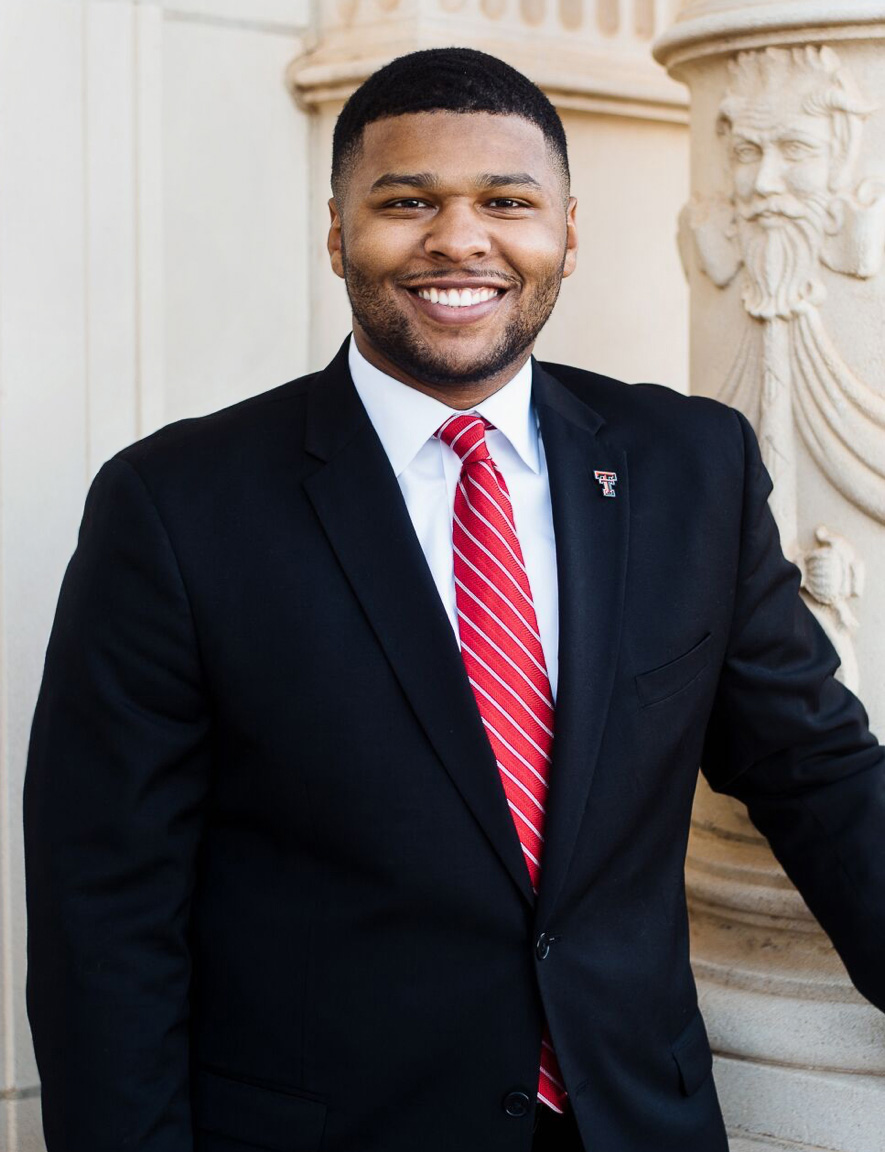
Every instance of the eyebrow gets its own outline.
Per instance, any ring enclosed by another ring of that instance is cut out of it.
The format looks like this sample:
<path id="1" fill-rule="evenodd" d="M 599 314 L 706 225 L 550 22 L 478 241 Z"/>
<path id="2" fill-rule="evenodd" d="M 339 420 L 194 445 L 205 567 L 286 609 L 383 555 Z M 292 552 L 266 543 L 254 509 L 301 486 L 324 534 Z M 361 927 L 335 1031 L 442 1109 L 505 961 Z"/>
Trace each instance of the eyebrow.
<path id="1" fill-rule="evenodd" d="M 527 187 L 540 190 L 543 186 L 533 177 L 526 172 L 507 174 L 483 174 L 477 182 L 479 186 L 484 188 L 507 187 Z"/>
<path id="2" fill-rule="evenodd" d="M 423 189 L 430 189 L 439 185 L 438 177 L 431 173 L 424 172 L 415 174 L 387 173 L 375 180 L 370 189 L 373 192 L 384 188 L 405 186 Z"/>
<path id="3" fill-rule="evenodd" d="M 432 190 L 441 184 L 437 175 L 427 172 L 421 173 L 386 173 L 374 181 L 369 191 L 373 192 L 390 187 L 408 187 Z M 484 173 L 477 177 L 476 186 L 483 189 L 503 187 L 526 187 L 541 191 L 542 187 L 539 181 L 526 172 L 504 174 Z"/>
<path id="4" fill-rule="evenodd" d="M 825 144 L 820 139 L 804 132 L 800 130 L 792 130 L 786 125 L 784 129 L 777 139 L 779 142 L 790 141 L 795 141 L 812 146 Z"/>
<path id="5" fill-rule="evenodd" d="M 770 137 L 777 143 L 797 141 L 810 147 L 823 146 L 824 142 L 818 138 L 799 130 L 792 129 L 787 125 L 775 135 Z M 734 140 L 747 142 L 759 146 L 769 134 L 765 131 L 742 127 L 740 130 L 731 132 Z"/>

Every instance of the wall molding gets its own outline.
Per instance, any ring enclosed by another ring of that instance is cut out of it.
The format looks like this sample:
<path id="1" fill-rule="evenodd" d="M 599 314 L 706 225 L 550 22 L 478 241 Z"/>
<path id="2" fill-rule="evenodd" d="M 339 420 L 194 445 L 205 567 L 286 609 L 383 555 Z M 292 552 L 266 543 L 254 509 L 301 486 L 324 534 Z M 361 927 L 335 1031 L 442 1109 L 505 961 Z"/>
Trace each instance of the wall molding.
<path id="1" fill-rule="evenodd" d="M 653 44 L 654 58 L 672 73 L 683 62 L 700 57 L 746 49 L 799 41 L 803 43 L 844 40 L 873 39 L 885 35 L 885 3 L 879 0 L 805 0 L 774 0 L 774 2 L 736 5 L 723 10 L 712 4 L 691 5 Z"/>
<path id="2" fill-rule="evenodd" d="M 680 124 L 688 124 L 688 102 L 685 90 L 660 70 L 650 58 L 589 48 L 577 52 L 573 45 L 568 55 L 546 46 L 542 54 L 529 46 L 486 36 L 462 38 L 473 46 L 501 58 L 527 74 L 545 91 L 557 108 Z M 343 102 L 369 76 L 397 56 L 417 49 L 450 45 L 453 37 L 441 30 L 434 36 L 422 36 L 416 28 L 412 33 L 386 40 L 382 48 L 356 56 L 336 53 L 320 47 L 294 59 L 287 71 L 287 82 L 299 106 L 307 110 Z"/>

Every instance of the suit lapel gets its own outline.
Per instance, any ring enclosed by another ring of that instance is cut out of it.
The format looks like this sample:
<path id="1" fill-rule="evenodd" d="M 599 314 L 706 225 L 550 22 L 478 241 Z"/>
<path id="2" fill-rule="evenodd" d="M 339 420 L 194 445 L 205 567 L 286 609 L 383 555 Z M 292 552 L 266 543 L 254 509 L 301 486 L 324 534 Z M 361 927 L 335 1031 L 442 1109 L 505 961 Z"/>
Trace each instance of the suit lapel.
<path id="1" fill-rule="evenodd" d="M 607 715 L 618 655 L 626 570 L 629 518 L 626 453 L 608 438 L 603 420 L 565 386 L 534 363 L 533 392 L 547 459 L 556 540 L 559 598 L 559 665 L 554 744 L 537 915 L 539 924 L 547 923 L 566 876 L 587 802 Z M 593 471 L 616 472 L 615 498 L 605 498 Z"/>
<path id="2" fill-rule="evenodd" d="M 416 536 L 395 475 L 350 378 L 345 345 L 331 365 L 317 378 L 310 392 L 306 441 L 307 451 L 323 463 L 305 482 L 306 491 L 333 549 L 417 717 L 447 772 L 527 901 L 533 902 L 530 882 L 515 827 L 505 799 L 494 760 L 464 668 L 457 642 Z"/>

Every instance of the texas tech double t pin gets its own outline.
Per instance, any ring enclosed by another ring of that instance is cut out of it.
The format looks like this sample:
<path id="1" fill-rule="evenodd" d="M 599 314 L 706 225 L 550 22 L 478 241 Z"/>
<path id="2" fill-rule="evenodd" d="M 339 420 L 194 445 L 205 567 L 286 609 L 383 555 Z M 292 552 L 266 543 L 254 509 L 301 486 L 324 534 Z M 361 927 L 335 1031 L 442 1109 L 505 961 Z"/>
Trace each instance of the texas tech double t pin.
<path id="1" fill-rule="evenodd" d="M 617 474 L 614 472 L 596 470 L 594 473 L 595 478 L 601 486 L 603 497 L 616 497 L 615 485 L 617 481 Z"/>

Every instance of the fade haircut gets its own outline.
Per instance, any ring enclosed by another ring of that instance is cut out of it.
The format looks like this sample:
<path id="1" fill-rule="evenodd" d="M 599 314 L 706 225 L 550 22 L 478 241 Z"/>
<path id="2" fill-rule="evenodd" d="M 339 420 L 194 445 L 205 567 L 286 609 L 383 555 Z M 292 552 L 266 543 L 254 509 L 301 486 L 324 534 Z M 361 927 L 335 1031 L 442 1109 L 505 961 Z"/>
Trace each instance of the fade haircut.
<path id="1" fill-rule="evenodd" d="M 570 184 L 566 137 L 560 117 L 546 95 L 524 75 L 498 58 L 474 49 L 452 47 L 417 51 L 397 58 L 370 76 L 349 98 L 337 119 L 333 136 L 332 163 L 332 190 L 339 202 L 354 162 L 359 154 L 365 127 L 372 122 L 405 114 L 438 111 L 519 116 L 539 126 L 561 172 L 566 190 Z"/>

